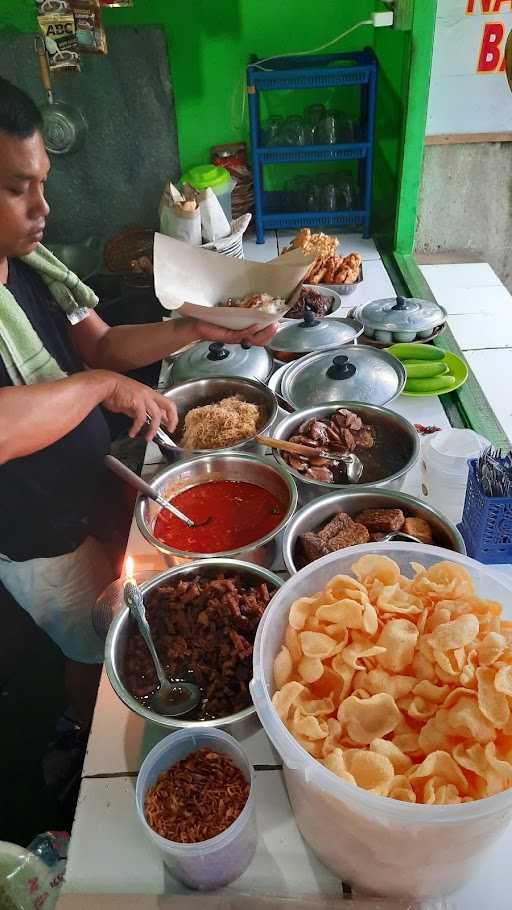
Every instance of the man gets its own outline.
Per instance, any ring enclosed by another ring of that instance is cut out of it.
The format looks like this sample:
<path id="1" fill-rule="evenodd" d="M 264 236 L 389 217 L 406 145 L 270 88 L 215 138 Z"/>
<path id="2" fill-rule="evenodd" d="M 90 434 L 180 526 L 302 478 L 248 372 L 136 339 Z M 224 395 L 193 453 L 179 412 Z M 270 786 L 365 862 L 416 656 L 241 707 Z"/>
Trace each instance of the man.
<path id="1" fill-rule="evenodd" d="M 0 360 L 0 581 L 60 647 L 65 657 L 70 716 L 79 724 L 89 723 L 102 654 L 102 643 L 91 625 L 91 611 L 97 596 L 112 579 L 112 569 L 94 534 L 94 517 L 105 494 L 104 456 L 110 449 L 110 435 L 100 407 L 131 418 L 130 436 L 135 437 L 150 419 L 145 439 L 152 439 L 161 422 L 172 431 L 176 424 L 175 408 L 164 396 L 121 374 L 151 364 L 193 341 L 204 339 L 236 343 L 246 339 L 252 344 L 265 345 L 276 330 L 231 332 L 191 319 L 174 319 L 164 323 L 110 328 L 92 309 L 80 310 L 80 321 L 70 321 L 37 271 L 21 259 L 39 248 L 49 210 L 43 191 L 50 165 L 41 134 L 41 116 L 30 97 L 0 77 L 0 289 L 15 311 L 14 333 L 25 324 L 25 335 L 36 333 L 40 348 L 63 377 L 31 384 L 14 384 L 5 355 Z M 5 341 L 13 313 L 4 310 L 4 319 L 0 318 L 0 342 Z"/>

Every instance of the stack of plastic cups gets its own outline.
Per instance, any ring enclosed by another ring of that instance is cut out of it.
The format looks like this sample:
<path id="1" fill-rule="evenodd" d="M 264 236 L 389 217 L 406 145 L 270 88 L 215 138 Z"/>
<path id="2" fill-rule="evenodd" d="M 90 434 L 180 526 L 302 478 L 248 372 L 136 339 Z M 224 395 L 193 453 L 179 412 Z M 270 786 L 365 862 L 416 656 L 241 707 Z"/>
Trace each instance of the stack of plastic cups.
<path id="1" fill-rule="evenodd" d="M 426 500 L 440 511 L 456 525 L 461 520 L 464 504 L 468 475 L 468 460 L 479 456 L 489 444 L 488 440 L 471 430 L 451 428 L 439 432 L 427 438 L 422 445 L 421 474 L 422 493 Z"/>

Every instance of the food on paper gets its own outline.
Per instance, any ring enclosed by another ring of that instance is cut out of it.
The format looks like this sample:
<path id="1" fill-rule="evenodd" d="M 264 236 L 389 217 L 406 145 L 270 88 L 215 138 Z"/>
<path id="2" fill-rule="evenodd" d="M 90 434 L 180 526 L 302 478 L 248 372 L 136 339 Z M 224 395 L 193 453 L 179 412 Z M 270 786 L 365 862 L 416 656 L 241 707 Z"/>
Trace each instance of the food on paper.
<path id="1" fill-rule="evenodd" d="M 144 816 L 150 827 L 159 835 L 171 841 L 186 844 L 197 843 L 216 836 L 230 826 L 240 816 L 249 796 L 250 784 L 228 756 L 204 747 L 193 752 L 161 774 L 154 785 L 147 792 L 144 799 Z"/>
<path id="2" fill-rule="evenodd" d="M 180 443 L 183 448 L 190 449 L 216 449 L 234 445 L 257 434 L 258 423 L 261 419 L 261 413 L 259 407 L 243 400 L 240 396 L 234 395 L 211 404 L 194 408 L 185 415 L 184 430 Z"/>
<path id="3" fill-rule="evenodd" d="M 273 593 L 264 582 L 251 584 L 237 575 L 220 573 L 213 578 L 197 577 L 163 584 L 145 595 L 146 614 L 158 654 L 168 678 L 172 680 L 193 682 L 201 688 L 202 699 L 199 705 L 185 716 L 186 720 L 207 720 L 227 716 L 251 705 L 248 685 L 252 675 L 252 649 L 258 624 Z M 128 637 L 124 668 L 127 690 L 145 705 L 158 683 L 147 646 L 135 628 Z"/>
<path id="4" fill-rule="evenodd" d="M 345 257 L 332 255 L 327 257 L 321 257 L 317 258 L 310 268 L 305 278 L 305 283 L 316 284 L 326 284 L 330 285 L 343 284 L 353 284 L 359 279 L 362 259 L 358 253 L 352 253 Z"/>
<path id="5" fill-rule="evenodd" d="M 193 520 L 196 524 L 191 528 L 164 508 L 160 511 L 155 522 L 154 537 L 181 552 L 204 554 L 217 554 L 240 549 L 270 534 L 284 518 L 288 505 L 263 487 L 243 481 L 213 480 L 187 488 L 172 498 L 172 504 Z"/>
<path id="6" fill-rule="evenodd" d="M 402 510 L 397 508 L 384 508 L 380 509 L 366 509 L 352 517 L 344 512 L 338 512 L 322 527 L 317 532 L 307 532 L 298 537 L 298 562 L 302 567 L 327 554 L 354 545 L 381 540 L 389 533 L 400 531 L 416 536 L 423 543 L 432 543 L 432 529 L 426 520 L 419 518 L 406 518 Z"/>
<path id="7" fill-rule="evenodd" d="M 334 298 L 329 298 L 310 288 L 304 287 L 297 301 L 291 310 L 286 313 L 286 318 L 297 319 L 303 319 L 305 314 L 306 310 L 310 310 L 318 317 L 322 317 L 330 313 L 334 302 Z"/>
<path id="8" fill-rule="evenodd" d="M 256 293 L 240 298 L 230 298 L 220 305 L 228 307 L 237 307 L 247 309 L 256 309 L 263 313 L 275 315 L 280 314 L 285 306 L 285 302 L 283 298 L 275 298 L 268 294 L 264 293 Z"/>
<path id="9" fill-rule="evenodd" d="M 324 258 L 335 255 L 338 242 L 337 238 L 323 233 L 312 233 L 310 228 L 303 228 L 297 234 L 289 246 L 282 252 L 285 254 L 294 250 L 301 250 L 304 255 L 314 255 L 320 258 Z"/>
<path id="10" fill-rule="evenodd" d="M 391 430 L 387 432 L 384 426 L 377 427 L 363 423 L 362 419 L 354 412 L 341 407 L 328 417 L 310 418 L 300 425 L 297 432 L 290 437 L 290 442 L 311 446 L 312 450 L 311 457 L 282 452 L 282 456 L 288 465 L 306 477 L 320 482 L 342 484 L 347 482 L 345 463 L 326 459 L 315 453 L 315 449 L 327 449 L 332 455 L 356 452 L 364 467 L 361 482 L 367 484 L 390 476 L 404 466 L 408 460 L 407 441 L 394 436 Z"/>
<path id="11" fill-rule="evenodd" d="M 284 642 L 274 662 L 274 708 L 291 734 L 307 752 L 342 779 L 374 793 L 407 802 L 440 805 L 457 804 L 492 796 L 512 786 L 512 622 L 501 619 L 501 604 L 476 596 L 471 576 L 461 565 L 443 561 L 428 568 L 412 562 L 412 577 L 401 576 L 399 565 L 386 556 L 370 554 L 360 557 L 352 567 L 353 575 L 335 575 L 323 590 L 292 602 Z"/>

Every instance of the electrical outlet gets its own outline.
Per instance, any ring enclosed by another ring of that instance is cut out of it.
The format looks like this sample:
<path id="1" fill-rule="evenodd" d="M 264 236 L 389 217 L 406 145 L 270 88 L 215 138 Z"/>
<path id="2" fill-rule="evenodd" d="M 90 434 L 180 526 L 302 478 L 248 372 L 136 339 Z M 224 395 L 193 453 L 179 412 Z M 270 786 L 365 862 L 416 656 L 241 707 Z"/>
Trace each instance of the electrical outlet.
<path id="1" fill-rule="evenodd" d="M 410 31 L 412 27 L 413 15 L 413 10 L 414 0 L 395 0 L 393 8 L 394 12 L 394 20 L 393 25 L 394 29 L 404 31 Z"/>

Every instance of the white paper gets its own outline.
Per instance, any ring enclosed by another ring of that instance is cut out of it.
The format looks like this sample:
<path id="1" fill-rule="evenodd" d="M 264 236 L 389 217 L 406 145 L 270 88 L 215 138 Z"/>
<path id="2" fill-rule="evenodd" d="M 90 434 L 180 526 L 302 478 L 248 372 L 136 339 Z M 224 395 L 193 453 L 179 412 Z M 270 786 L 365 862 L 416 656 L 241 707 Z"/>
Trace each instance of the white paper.
<path id="1" fill-rule="evenodd" d="M 303 279 L 314 257 L 302 257 L 302 261 L 287 264 L 283 261 L 286 257 L 266 263 L 244 261 L 183 243 L 156 232 L 154 243 L 154 274 L 156 294 L 164 309 L 180 311 L 180 315 L 189 316 L 231 329 L 244 329 L 256 324 L 262 328 L 275 322 L 293 306 L 300 292 Z M 286 301 L 280 314 L 269 314 L 256 309 L 217 306 L 229 298 L 240 298 L 255 293 L 266 293 Z"/>
<path id="2" fill-rule="evenodd" d="M 209 187 L 199 195 L 199 204 L 201 219 L 201 225 L 202 237 L 205 242 L 213 242 L 228 238 L 231 232 L 231 227 L 221 206 L 216 195 L 210 187 Z"/>

